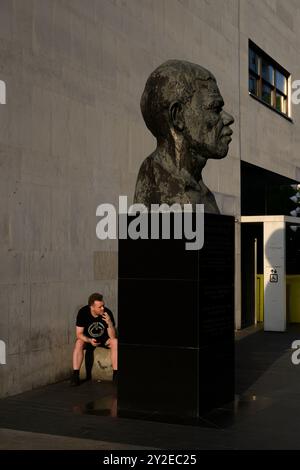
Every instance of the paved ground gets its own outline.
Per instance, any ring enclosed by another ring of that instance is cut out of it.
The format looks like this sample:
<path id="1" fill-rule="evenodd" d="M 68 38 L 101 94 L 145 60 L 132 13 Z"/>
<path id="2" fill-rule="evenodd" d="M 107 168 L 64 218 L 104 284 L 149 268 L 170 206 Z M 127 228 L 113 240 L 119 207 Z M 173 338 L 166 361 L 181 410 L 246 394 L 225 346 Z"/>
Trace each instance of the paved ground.
<path id="1" fill-rule="evenodd" d="M 76 388 L 70 388 L 68 382 L 63 382 L 0 400 L 0 449 L 138 449 L 142 448 L 179 449 L 300 449 L 300 366 L 293 365 L 291 361 L 291 345 L 293 340 L 300 339 L 300 326 L 293 326 L 285 333 L 265 333 L 260 328 L 243 331 L 237 334 L 236 349 L 236 401 L 205 416 L 200 426 L 178 425 L 120 418 L 116 417 L 116 389 L 110 382 L 87 382 Z"/>
<path id="2" fill-rule="evenodd" d="M 137 450 L 150 449 L 140 446 L 110 442 L 87 439 L 83 439 L 56 435 L 28 432 L 4 428 L 0 430 L 0 450 L 76 450 L 74 449 L 83 450 Z"/>

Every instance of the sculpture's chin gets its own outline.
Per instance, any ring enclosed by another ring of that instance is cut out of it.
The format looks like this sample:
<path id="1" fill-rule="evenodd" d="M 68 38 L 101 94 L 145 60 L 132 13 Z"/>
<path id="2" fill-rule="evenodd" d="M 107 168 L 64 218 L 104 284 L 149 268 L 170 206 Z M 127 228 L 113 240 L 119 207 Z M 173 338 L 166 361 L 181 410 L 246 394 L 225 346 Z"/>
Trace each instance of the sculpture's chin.
<path id="1" fill-rule="evenodd" d="M 215 151 L 210 158 L 217 159 L 222 159 L 226 157 L 228 152 L 229 147 L 230 146 L 226 144 L 216 148 Z"/>
<path id="2" fill-rule="evenodd" d="M 231 138 L 229 142 L 225 141 L 230 139 L 227 138 L 226 140 L 224 139 L 218 142 L 218 145 L 195 145 L 193 148 L 193 152 L 206 161 L 208 159 L 220 159 L 225 158 L 228 152 L 229 147 L 229 143 L 231 140 Z"/>
<path id="3" fill-rule="evenodd" d="M 216 154 L 211 158 L 216 159 L 222 159 L 226 157 L 227 156 L 227 152 L 222 153 Z"/>

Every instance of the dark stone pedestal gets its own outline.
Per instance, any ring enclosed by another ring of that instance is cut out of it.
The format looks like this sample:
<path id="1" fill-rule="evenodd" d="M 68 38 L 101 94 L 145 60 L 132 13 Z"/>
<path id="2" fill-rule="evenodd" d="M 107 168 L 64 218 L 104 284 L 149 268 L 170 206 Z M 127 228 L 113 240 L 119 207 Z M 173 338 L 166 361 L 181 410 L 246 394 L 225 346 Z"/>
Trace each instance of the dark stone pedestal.
<path id="1" fill-rule="evenodd" d="M 119 366 L 118 389 L 118 412 L 120 416 L 141 417 L 181 422 L 196 420 L 208 410 L 234 400 L 234 217 L 205 214 L 205 236 L 204 247 L 197 251 L 186 251 L 185 240 L 119 240 Z"/>

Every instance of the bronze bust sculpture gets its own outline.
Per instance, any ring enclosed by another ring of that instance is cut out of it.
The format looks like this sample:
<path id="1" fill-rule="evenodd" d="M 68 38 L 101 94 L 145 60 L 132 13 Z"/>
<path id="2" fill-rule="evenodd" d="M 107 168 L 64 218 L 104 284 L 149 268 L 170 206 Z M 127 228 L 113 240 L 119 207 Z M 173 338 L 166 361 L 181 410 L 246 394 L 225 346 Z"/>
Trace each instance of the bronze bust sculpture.
<path id="1" fill-rule="evenodd" d="M 146 125 L 157 140 L 157 149 L 143 161 L 139 171 L 135 190 L 134 203 L 143 203 L 149 210 L 151 205 L 165 203 L 170 205 L 174 203 L 185 204 L 204 204 L 204 212 L 220 213 L 213 194 L 204 184 L 202 178 L 202 171 L 208 158 L 223 159 L 227 154 L 232 132 L 229 126 L 234 122 L 234 118 L 223 110 L 224 103 L 213 75 L 207 70 L 196 64 L 180 60 L 169 60 L 152 72 L 147 81 L 141 100 L 141 109 Z"/>

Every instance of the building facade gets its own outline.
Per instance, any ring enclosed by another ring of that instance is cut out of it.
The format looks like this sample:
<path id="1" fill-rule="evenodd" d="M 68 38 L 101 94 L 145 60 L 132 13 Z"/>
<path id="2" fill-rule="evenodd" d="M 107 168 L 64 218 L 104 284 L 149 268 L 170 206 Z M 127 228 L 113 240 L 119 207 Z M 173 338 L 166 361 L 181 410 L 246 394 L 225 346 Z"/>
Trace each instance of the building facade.
<path id="1" fill-rule="evenodd" d="M 290 74 L 288 82 L 290 100 L 292 80 L 300 79 L 300 6 L 297 0 L 106 0 L 0 0 L 0 80 L 6 84 L 6 104 L 0 104 L 0 188 L 1 192 L 0 259 L 0 340 L 6 344 L 6 364 L 0 364 L 0 396 L 11 395 L 67 377 L 71 367 L 71 354 L 75 337 L 75 316 L 91 292 L 100 291 L 111 309 L 117 313 L 117 242 L 113 240 L 100 241 L 96 237 L 96 207 L 103 202 L 117 204 L 119 195 L 127 195 L 132 202 L 138 169 L 143 159 L 153 151 L 156 143 L 142 120 L 139 104 L 145 82 L 152 70 L 167 59 L 176 58 L 198 63 L 211 71 L 216 77 L 228 111 L 235 119 L 233 139 L 228 156 L 220 161 L 209 161 L 204 172 L 204 180 L 215 195 L 222 213 L 236 216 L 236 329 L 241 327 L 240 223 L 241 209 L 241 161 L 294 180 L 300 180 L 300 107 L 289 103 L 288 119 L 249 95 L 249 39 Z M 251 185 L 255 193 L 255 179 Z"/>

